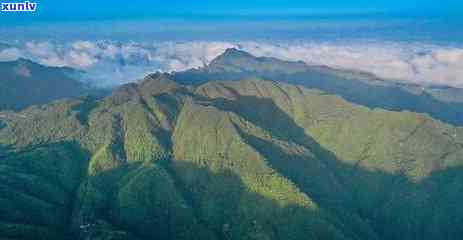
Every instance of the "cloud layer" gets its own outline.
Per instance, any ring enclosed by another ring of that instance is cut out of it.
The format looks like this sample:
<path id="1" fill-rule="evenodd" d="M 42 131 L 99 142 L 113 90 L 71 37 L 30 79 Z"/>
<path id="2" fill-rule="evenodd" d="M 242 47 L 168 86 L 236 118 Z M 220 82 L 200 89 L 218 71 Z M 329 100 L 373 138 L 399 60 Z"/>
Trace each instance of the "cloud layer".
<path id="1" fill-rule="evenodd" d="M 89 72 L 86 80 L 97 86 L 109 87 L 141 79 L 148 73 L 158 71 L 179 71 L 203 66 L 222 53 L 228 48 L 233 47 L 247 51 L 257 56 L 266 56 L 275 57 L 286 60 L 300 60 L 309 64 L 324 65 L 339 68 L 358 70 L 374 73 L 380 77 L 387 79 L 403 80 L 416 83 L 444 85 L 458 87 L 463 87 L 463 48 L 445 47 L 434 45 L 395 43 L 380 43 L 292 42 L 279 43 L 250 41 L 240 42 L 196 41 L 184 42 L 156 42 L 152 43 L 138 42 L 86 41 L 78 41 L 62 43 L 30 41 L 16 46 L 0 50 L 0 61 L 11 61 L 20 57 L 27 58 L 48 66 L 68 66 Z"/>

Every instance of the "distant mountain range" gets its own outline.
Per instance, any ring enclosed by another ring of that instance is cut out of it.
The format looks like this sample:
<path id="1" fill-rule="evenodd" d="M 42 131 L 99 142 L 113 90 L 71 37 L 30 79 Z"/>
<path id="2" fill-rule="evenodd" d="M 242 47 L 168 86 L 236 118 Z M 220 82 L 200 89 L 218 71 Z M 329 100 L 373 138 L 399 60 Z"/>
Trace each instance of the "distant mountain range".
<path id="1" fill-rule="evenodd" d="M 222 80 L 234 81 L 252 78 L 259 78 L 274 81 L 301 85 L 308 88 L 318 89 L 331 94 L 338 95 L 351 102 L 372 108 L 379 108 L 394 111 L 409 111 L 428 114 L 434 118 L 455 125 L 463 125 L 463 89 L 444 86 L 426 86 L 398 81 L 380 79 L 374 75 L 367 73 L 355 71 L 334 69 L 329 67 L 308 65 L 303 62 L 292 62 L 266 57 L 256 57 L 246 52 L 232 48 L 227 50 L 208 65 L 202 68 L 173 73 L 171 79 L 178 83 L 188 85 L 197 86 L 209 81 Z M 46 67 L 25 59 L 20 59 L 13 62 L 0 62 L 0 76 L 2 76 L 0 102 L 0 110 L 20 110 L 35 104 L 45 104 L 55 100 L 85 95 L 104 95 L 105 91 L 101 89 L 95 89 L 78 80 L 79 71 L 69 68 Z"/>
<path id="2" fill-rule="evenodd" d="M 335 69 L 324 66 L 311 66 L 301 62 L 289 62 L 267 57 L 255 57 L 246 52 L 235 49 L 228 49 L 225 53 L 214 60 L 206 67 L 173 74 L 175 80 L 183 84 L 197 85 L 213 80 L 238 80 L 255 77 L 275 81 L 301 85 L 308 88 L 318 89 L 328 93 L 338 95 L 349 101 L 372 108 L 380 108 L 399 112 L 404 110 L 428 114 L 435 118 L 452 124 L 463 125 L 463 89 L 441 86 L 424 86 L 402 82 L 381 79 L 369 73 Z"/>
<path id="3" fill-rule="evenodd" d="M 448 124 L 458 118 L 441 121 L 438 109 L 420 111 L 396 111 L 386 109 L 421 106 L 429 102 L 450 112 L 454 105 L 431 95 L 410 90 L 399 84 L 386 83 L 371 76 L 267 58 L 257 58 L 238 50 L 229 50 L 205 68 L 172 74 L 151 74 L 142 81 L 121 86 L 104 98 L 83 97 L 57 101 L 16 112 L 0 112 L 0 238 L 24 240 L 68 240 L 229 239 L 277 240 L 281 239 L 348 240 L 460 240 L 463 235 L 463 151 L 463 128 Z M 14 69 L 25 65 L 32 75 L 41 67 L 22 60 L 9 65 Z M 27 77 L 29 71 L 20 68 L 9 73 Z M 394 98 L 410 101 L 403 103 Z M 59 72 L 67 69 L 53 69 Z"/>
<path id="4" fill-rule="evenodd" d="M 79 71 L 73 69 L 64 67 L 49 67 L 41 65 L 25 59 L 17 59 L 19 60 L 8 62 L 0 62 L 0 110 L 21 110 L 31 105 L 40 104 L 45 104 L 55 100 L 66 98 L 71 98 L 89 94 L 96 94 L 97 90 L 90 87 L 78 80 Z"/>

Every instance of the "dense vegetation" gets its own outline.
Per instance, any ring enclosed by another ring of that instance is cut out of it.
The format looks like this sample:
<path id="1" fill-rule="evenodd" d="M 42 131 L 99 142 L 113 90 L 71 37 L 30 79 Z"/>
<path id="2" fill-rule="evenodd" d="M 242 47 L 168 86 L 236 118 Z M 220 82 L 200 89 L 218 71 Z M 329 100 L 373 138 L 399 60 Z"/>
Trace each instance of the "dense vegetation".
<path id="1" fill-rule="evenodd" d="M 228 49 L 225 53 L 214 60 L 207 67 L 175 73 L 173 77 L 180 83 L 197 85 L 213 80 L 239 80 L 256 77 L 275 81 L 301 85 L 308 88 L 318 89 L 330 94 L 338 95 L 351 102 L 372 108 L 380 108 L 398 112 L 404 110 L 427 114 L 436 119 L 455 125 L 463 126 L 463 89 L 438 86 L 425 86 L 406 83 L 398 81 L 384 80 L 368 73 L 334 69 L 323 66 L 309 66 L 302 62 L 287 62 L 273 58 L 261 57 L 257 58 L 245 52 L 234 49 Z"/>
<path id="2" fill-rule="evenodd" d="M 138 239 L 369 239 L 385 240 L 420 239 L 462 239 L 463 206 L 458 202 L 463 196 L 463 129 L 432 118 L 425 114 L 374 109 L 351 103 L 338 96 L 300 86 L 256 79 L 236 81 L 211 81 L 194 87 L 178 84 L 167 73 L 148 76 L 142 83 L 125 85 L 103 100 L 87 97 L 31 107 L 19 113 L 5 112 L 0 125 L 0 205 L 0 239 Z"/>

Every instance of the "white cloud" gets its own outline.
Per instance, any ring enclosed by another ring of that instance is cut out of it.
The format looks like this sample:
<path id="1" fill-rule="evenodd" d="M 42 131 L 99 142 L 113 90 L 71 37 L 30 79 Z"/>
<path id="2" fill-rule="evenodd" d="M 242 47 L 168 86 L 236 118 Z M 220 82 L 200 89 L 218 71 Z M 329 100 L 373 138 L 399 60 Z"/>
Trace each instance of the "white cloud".
<path id="1" fill-rule="evenodd" d="M 67 62 L 72 66 L 77 66 L 80 68 L 85 68 L 90 66 L 98 62 L 98 60 L 96 59 L 88 53 L 84 52 L 74 51 L 76 50 L 72 50 L 66 55 L 67 61 L 65 62 Z"/>
<path id="2" fill-rule="evenodd" d="M 358 70 L 374 73 L 380 77 L 387 79 L 405 80 L 411 82 L 429 84 L 439 84 L 459 87 L 463 87 L 463 49 L 438 46 L 433 45 L 394 43 L 369 43 L 283 42 L 277 43 L 252 41 L 242 42 L 202 41 L 178 42 L 123 42 L 101 41 L 79 41 L 62 43 L 30 41 L 21 46 L 0 51 L 0 61 L 14 60 L 20 57 L 28 58 L 43 64 L 53 66 L 67 66 L 87 71 L 91 82 L 100 86 L 111 86 L 138 80 L 150 72 L 159 71 L 180 71 L 203 66 L 231 47 L 239 48 L 258 56 L 269 56 L 287 60 L 300 60 L 309 64 L 324 65 L 339 68 Z"/>
<path id="3" fill-rule="evenodd" d="M 14 61 L 21 57 L 22 55 L 20 50 L 16 48 L 8 48 L 1 51 L 0 52 L 0 61 Z"/>
<path id="4" fill-rule="evenodd" d="M 243 49 L 248 51 L 258 56 L 271 56 L 288 60 L 301 60 L 309 64 L 318 64 L 338 68 L 358 70 L 374 73 L 380 77 L 386 79 L 403 80 L 416 83 L 425 84 L 438 84 L 459 87 L 463 87 L 463 49 L 442 47 L 431 45 L 409 44 L 376 43 L 362 44 L 322 43 L 277 44 L 249 43 L 247 44 L 242 44 Z"/>

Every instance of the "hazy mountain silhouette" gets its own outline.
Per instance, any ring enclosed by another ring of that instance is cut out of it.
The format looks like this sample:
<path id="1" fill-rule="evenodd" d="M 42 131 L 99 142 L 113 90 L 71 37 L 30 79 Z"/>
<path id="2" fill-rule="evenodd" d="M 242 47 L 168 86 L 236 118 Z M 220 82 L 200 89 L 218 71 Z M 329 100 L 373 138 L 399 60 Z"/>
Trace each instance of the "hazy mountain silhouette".
<path id="1" fill-rule="evenodd" d="M 79 72 L 73 69 L 64 67 L 49 67 L 41 65 L 25 59 L 17 59 L 19 60 L 8 62 L 0 62 L 0 110 L 20 110 L 32 105 L 49 103 L 52 101 L 67 98 L 71 98 L 90 94 L 93 95 L 101 95 L 103 91 L 91 87 L 78 80 Z"/>

